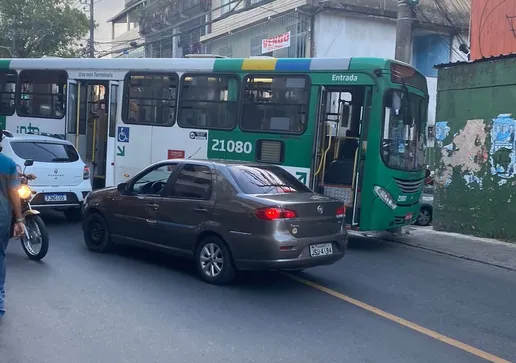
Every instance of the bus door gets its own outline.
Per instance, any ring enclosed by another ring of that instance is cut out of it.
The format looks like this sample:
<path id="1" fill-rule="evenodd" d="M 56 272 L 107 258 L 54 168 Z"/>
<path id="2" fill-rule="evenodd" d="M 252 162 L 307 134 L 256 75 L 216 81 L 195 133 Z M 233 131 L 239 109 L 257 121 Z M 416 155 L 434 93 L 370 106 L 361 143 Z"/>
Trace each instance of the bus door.
<path id="1" fill-rule="evenodd" d="M 92 180 L 93 188 L 100 188 L 105 186 L 105 182 L 107 155 L 108 116 L 107 111 L 108 103 L 106 99 L 109 95 L 108 85 L 108 81 L 96 81 L 90 80 L 86 81 L 68 80 L 68 96 L 67 129 L 66 136 L 67 140 L 73 143 L 78 151 L 81 157 L 90 169 Z"/>
<path id="2" fill-rule="evenodd" d="M 84 141 L 85 141 L 84 132 L 81 136 L 80 129 L 82 107 L 81 98 L 85 98 L 84 86 L 78 81 L 69 79 L 67 83 L 67 94 L 68 92 L 66 119 L 66 140 L 70 141 L 78 151 L 82 159 L 85 160 L 86 149 Z"/>
<path id="3" fill-rule="evenodd" d="M 115 167 L 116 145 L 116 122 L 118 114 L 118 109 L 119 85 L 118 81 L 110 81 L 109 88 L 108 124 L 107 143 L 106 147 L 105 176 L 105 186 L 115 186 L 115 172 L 114 174 Z"/>
<path id="4" fill-rule="evenodd" d="M 363 161 L 362 148 L 358 147 L 362 144 L 362 126 L 364 111 L 363 105 L 366 104 L 366 87 L 327 87 L 321 87 L 321 97 L 318 128 L 316 140 L 316 155 L 314 169 L 314 186 L 318 187 L 318 191 L 328 196 L 342 200 L 346 207 L 346 223 L 351 226 L 357 228 L 360 220 L 360 192 L 362 179 L 361 172 Z"/>

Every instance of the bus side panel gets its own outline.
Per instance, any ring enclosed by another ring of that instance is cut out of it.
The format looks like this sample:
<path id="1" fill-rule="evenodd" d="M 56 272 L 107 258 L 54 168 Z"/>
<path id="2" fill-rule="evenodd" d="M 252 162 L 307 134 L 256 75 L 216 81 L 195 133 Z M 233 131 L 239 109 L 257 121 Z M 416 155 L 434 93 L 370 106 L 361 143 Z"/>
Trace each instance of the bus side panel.
<path id="1" fill-rule="evenodd" d="M 65 135 L 65 121 L 64 117 L 61 119 L 44 118 L 26 117 L 20 117 L 16 115 L 6 117 L 5 124 L 5 129 L 15 134 L 40 133 L 46 133 L 60 135 Z"/>
<path id="2" fill-rule="evenodd" d="M 144 125 L 134 125 L 118 123 L 116 133 L 116 146 L 115 169 L 115 184 L 125 182 L 139 172 L 143 168 L 151 164 L 151 159 L 152 127 Z"/>
<path id="3" fill-rule="evenodd" d="M 189 158 L 196 159 L 207 159 L 208 147 L 208 139 L 209 131 L 205 130 L 181 128 L 176 124 L 171 127 L 166 127 L 152 126 L 152 145 L 148 145 L 148 148 L 151 149 L 151 163 L 167 159 Z"/>

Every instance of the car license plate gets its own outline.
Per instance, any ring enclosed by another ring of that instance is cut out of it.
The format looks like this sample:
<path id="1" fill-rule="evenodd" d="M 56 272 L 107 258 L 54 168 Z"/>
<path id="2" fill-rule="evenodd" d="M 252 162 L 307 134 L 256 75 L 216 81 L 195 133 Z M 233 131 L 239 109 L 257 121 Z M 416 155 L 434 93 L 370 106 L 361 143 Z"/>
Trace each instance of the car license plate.
<path id="1" fill-rule="evenodd" d="M 311 257 L 316 257 L 325 256 L 333 254 L 332 244 L 330 243 L 324 243 L 326 244 L 311 245 L 310 248 L 310 253 Z"/>
<path id="2" fill-rule="evenodd" d="M 50 195 L 45 195 L 44 198 L 46 202 L 66 202 L 67 200 L 67 198 L 65 194 L 48 194 Z"/>

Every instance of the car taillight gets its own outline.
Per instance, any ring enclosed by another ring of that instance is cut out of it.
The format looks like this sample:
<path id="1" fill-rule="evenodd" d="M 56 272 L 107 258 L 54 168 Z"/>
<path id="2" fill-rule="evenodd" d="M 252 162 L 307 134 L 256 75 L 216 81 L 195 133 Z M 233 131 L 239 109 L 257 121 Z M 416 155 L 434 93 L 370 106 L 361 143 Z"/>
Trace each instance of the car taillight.
<path id="1" fill-rule="evenodd" d="M 87 180 L 90 179 L 90 172 L 89 167 L 85 166 L 83 172 L 83 180 Z"/>
<path id="2" fill-rule="evenodd" d="M 343 218 L 345 216 L 346 210 L 345 206 L 343 205 L 339 207 L 336 212 L 336 217 L 339 218 Z"/>
<path id="3" fill-rule="evenodd" d="M 273 207 L 264 208 L 256 209 L 255 212 L 256 217 L 263 220 L 289 219 L 298 217 L 295 211 L 291 210 Z"/>

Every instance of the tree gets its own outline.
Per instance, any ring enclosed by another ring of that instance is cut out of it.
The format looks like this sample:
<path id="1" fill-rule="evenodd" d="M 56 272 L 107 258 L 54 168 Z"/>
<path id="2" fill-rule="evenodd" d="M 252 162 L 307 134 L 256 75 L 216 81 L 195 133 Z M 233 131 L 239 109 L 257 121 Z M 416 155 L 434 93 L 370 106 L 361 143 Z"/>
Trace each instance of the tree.
<path id="1" fill-rule="evenodd" d="M 80 51 L 79 43 L 85 36 L 89 28 L 88 18 L 82 11 L 74 7 L 74 0 L 0 0 L 0 56 L 5 56 L 6 51 L 9 56 L 25 58 L 47 56 L 76 56 Z"/>

